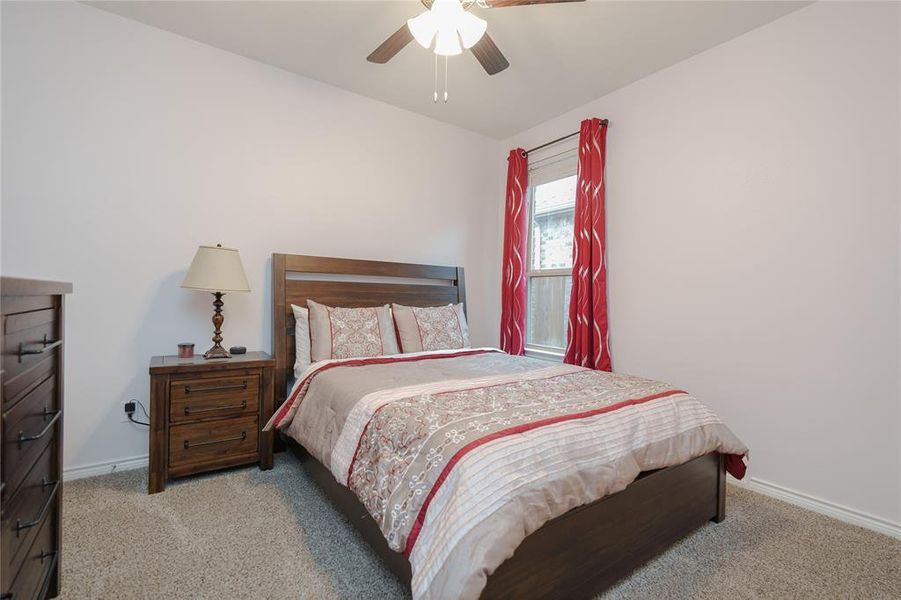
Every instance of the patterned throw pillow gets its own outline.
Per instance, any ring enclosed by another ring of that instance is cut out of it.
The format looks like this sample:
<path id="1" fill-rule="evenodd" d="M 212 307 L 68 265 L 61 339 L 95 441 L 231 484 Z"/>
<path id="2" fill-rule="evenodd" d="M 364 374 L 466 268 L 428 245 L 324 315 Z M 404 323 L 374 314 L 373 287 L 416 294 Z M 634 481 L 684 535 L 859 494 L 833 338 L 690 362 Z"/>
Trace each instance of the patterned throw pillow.
<path id="1" fill-rule="evenodd" d="M 460 304 L 435 307 L 412 307 L 394 304 L 392 308 L 401 348 L 404 353 L 435 350 L 466 348 L 470 347 L 469 333 L 462 302 Z"/>
<path id="2" fill-rule="evenodd" d="M 309 300 L 307 302 L 310 314 L 311 348 L 311 359 L 315 362 L 321 360 L 378 356 L 399 353 L 396 336 L 388 305 L 376 307 L 352 308 L 331 307 Z"/>

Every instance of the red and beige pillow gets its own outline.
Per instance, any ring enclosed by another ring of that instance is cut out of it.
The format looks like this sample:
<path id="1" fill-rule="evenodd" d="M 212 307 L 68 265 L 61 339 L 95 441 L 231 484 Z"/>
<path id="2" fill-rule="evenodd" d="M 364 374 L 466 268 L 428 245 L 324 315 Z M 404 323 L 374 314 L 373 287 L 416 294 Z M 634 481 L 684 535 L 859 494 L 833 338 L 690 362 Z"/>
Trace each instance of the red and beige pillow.
<path id="1" fill-rule="evenodd" d="M 470 338 L 462 303 L 435 307 L 411 307 L 392 303 L 392 310 L 402 353 L 436 350 L 470 348 Z"/>
<path id="2" fill-rule="evenodd" d="M 376 307 L 352 308 L 330 307 L 307 299 L 311 344 L 311 361 L 316 362 L 322 360 L 379 356 L 399 353 L 397 340 L 389 306 L 385 305 Z"/>

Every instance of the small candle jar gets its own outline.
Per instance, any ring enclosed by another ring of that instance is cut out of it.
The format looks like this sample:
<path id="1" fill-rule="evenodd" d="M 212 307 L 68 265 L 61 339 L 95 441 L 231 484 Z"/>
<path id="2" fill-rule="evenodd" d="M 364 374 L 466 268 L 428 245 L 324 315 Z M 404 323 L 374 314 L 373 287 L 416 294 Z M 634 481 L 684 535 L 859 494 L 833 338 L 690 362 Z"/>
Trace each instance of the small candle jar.
<path id="1" fill-rule="evenodd" d="M 194 343 L 178 343 L 178 358 L 192 358 L 194 355 Z"/>

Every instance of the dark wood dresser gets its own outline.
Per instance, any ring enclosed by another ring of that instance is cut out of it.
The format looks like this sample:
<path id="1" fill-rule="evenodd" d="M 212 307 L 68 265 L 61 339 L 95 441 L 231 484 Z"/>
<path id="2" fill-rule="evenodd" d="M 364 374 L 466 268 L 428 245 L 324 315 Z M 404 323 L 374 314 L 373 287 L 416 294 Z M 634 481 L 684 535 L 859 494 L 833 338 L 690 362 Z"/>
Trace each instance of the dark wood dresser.
<path id="1" fill-rule="evenodd" d="M 273 378 L 275 361 L 265 352 L 250 352 L 227 359 L 206 359 L 198 355 L 183 360 L 175 356 L 153 356 L 150 367 L 150 420 L 148 493 L 163 492 L 168 479 L 202 472 L 245 464 L 258 463 L 263 470 L 272 468 L 272 432 L 260 432 L 273 412 L 274 393 Z"/>
<path id="2" fill-rule="evenodd" d="M 2 371 L 0 375 L 0 400 L 2 415 L 0 462 L 2 471 L 2 491 L 0 495 L 0 513 L 2 552 L 0 556 L 0 598 L 14 600 L 55 597 L 59 594 L 61 545 L 64 319 L 64 297 L 73 290 L 69 283 L 2 277 L 0 281 L 0 309 L 3 327 Z"/>

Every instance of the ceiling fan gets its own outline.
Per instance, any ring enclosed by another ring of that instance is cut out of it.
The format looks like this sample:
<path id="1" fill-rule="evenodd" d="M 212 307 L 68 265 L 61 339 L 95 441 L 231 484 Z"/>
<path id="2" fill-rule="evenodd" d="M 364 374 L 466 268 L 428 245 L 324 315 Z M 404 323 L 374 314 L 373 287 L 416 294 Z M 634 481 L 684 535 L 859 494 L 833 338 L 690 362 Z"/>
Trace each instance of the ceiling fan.
<path id="1" fill-rule="evenodd" d="M 504 7 L 575 2 L 581 2 L 586 0 L 421 0 L 427 11 L 410 20 L 387 39 L 366 58 L 370 62 L 384 64 L 414 39 L 425 48 L 430 48 L 434 39 L 434 54 L 446 56 L 460 54 L 464 48 L 470 50 L 489 75 L 500 73 L 510 64 L 486 32 L 487 23 L 468 11 L 474 6 L 485 8 L 500 8 Z"/>

